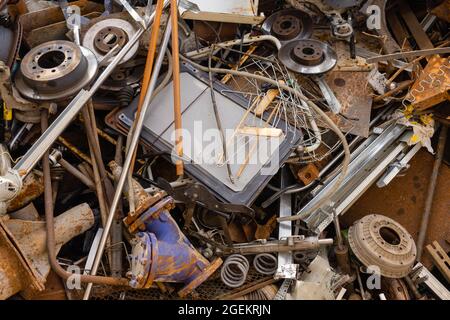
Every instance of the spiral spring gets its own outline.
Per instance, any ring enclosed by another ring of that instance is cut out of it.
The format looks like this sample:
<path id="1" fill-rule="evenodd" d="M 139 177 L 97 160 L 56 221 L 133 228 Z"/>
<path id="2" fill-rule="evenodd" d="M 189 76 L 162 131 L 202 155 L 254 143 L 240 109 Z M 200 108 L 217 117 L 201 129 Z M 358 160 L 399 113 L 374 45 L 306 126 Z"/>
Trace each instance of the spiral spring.
<path id="1" fill-rule="evenodd" d="M 245 256 L 237 254 L 233 254 L 226 259 L 222 267 L 220 276 L 223 283 L 227 286 L 231 288 L 237 288 L 241 286 L 245 283 L 249 269 L 249 262 Z"/>
<path id="2" fill-rule="evenodd" d="M 264 275 L 271 275 L 275 273 L 277 269 L 277 266 L 278 262 L 277 257 L 271 254 L 267 253 L 263 253 L 255 256 L 253 263 L 254 268 L 260 273 Z"/>

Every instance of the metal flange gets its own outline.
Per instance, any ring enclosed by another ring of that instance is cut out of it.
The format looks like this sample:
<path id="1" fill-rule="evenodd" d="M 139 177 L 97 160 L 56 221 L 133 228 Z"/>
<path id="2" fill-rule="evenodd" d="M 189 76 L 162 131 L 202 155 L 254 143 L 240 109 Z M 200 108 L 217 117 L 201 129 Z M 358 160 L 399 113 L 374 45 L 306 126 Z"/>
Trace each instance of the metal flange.
<path id="1" fill-rule="evenodd" d="M 317 40 L 308 39 L 310 40 L 298 40 L 287 43 L 279 50 L 278 56 L 281 62 L 289 69 L 300 74 L 311 75 L 317 75 L 325 73 L 333 69 L 337 62 L 337 55 L 333 48 L 327 44 Z"/>
<path id="2" fill-rule="evenodd" d="M 117 45 L 118 45 L 120 49 L 133 37 L 137 30 L 130 22 L 122 19 L 113 18 L 109 18 L 100 21 L 92 25 L 84 34 L 82 42 L 83 46 L 91 50 L 96 56 L 98 61 L 101 61 L 107 53 Z M 122 64 L 130 60 L 137 54 L 139 47 L 139 42 L 136 43 L 123 58 L 120 64 Z M 115 57 L 113 56 L 106 62 L 109 62 Z"/>
<path id="3" fill-rule="evenodd" d="M 403 278 L 411 272 L 417 255 L 416 246 L 412 237 L 405 228 L 395 221 L 387 217 L 380 215 L 373 214 L 364 217 L 355 223 L 349 229 L 348 238 L 349 244 L 354 254 L 365 267 L 376 266 L 380 268 L 381 275 L 390 278 Z"/>
<path id="4" fill-rule="evenodd" d="M 34 100 L 42 100 L 47 101 L 64 99 L 74 95 L 93 80 L 97 72 L 98 66 L 97 60 L 92 52 L 69 41 L 59 40 L 44 43 L 32 49 L 23 59 L 18 73 L 15 79 L 15 85 L 19 92 L 26 98 Z"/>
<path id="5" fill-rule="evenodd" d="M 284 44 L 296 40 L 309 38 L 312 34 L 313 30 L 313 22 L 311 18 L 307 13 L 300 10 L 290 9 L 285 9 L 277 12 L 268 17 L 262 26 L 262 30 L 265 34 L 277 37 L 283 45 Z"/>

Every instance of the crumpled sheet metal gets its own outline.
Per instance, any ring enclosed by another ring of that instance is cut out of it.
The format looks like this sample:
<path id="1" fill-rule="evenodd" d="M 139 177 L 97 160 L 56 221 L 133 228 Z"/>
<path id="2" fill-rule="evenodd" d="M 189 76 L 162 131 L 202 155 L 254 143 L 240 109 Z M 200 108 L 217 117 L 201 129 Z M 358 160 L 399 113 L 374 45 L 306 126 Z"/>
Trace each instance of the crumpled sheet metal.
<path id="1" fill-rule="evenodd" d="M 414 108 L 421 111 L 428 109 L 446 100 L 450 100 L 450 58 L 442 58 L 436 54 L 430 58 L 427 65 L 420 76 L 411 88 L 406 100 L 410 102 Z"/>
<path id="2" fill-rule="evenodd" d="M 46 242 L 46 233 L 45 222 L 41 221 L 27 221 L 15 219 L 5 220 L 0 219 L 0 299 L 4 299 L 23 290 L 27 289 L 27 295 L 31 295 L 35 292 L 44 290 L 46 279 L 51 269 L 47 255 Z M 55 218 L 56 251 L 58 252 L 63 244 L 67 242 L 76 236 L 83 233 L 93 226 L 94 222 L 93 213 L 88 204 L 84 203 L 69 210 Z"/>

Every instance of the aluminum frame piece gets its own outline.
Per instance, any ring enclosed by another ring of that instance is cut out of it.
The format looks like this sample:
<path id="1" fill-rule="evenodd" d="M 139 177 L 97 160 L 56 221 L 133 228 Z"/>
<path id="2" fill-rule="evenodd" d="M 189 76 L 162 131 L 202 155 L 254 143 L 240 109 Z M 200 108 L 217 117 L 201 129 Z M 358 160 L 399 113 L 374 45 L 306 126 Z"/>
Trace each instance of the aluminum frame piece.
<path id="1" fill-rule="evenodd" d="M 20 69 L 15 78 L 15 85 L 22 96 L 34 100 L 38 100 L 51 101 L 64 99 L 74 95 L 92 81 L 97 74 L 98 64 L 94 54 L 88 49 L 77 45 L 69 41 L 61 40 L 56 40 L 44 43 L 34 48 L 23 58 Z"/>
<path id="2" fill-rule="evenodd" d="M 413 270 L 410 275 L 411 279 L 415 282 L 424 283 L 439 299 L 444 300 L 450 300 L 450 291 L 440 282 L 437 279 L 428 269 L 419 262 L 413 267 Z"/>
<path id="3" fill-rule="evenodd" d="M 82 43 L 83 47 L 87 48 L 93 52 L 99 62 L 105 58 L 107 52 L 113 49 L 117 44 L 121 49 L 138 30 L 129 22 L 123 19 L 113 18 L 101 20 L 90 27 L 83 36 Z M 137 54 L 139 47 L 139 42 L 136 42 L 130 49 L 118 65 L 120 65 L 125 63 L 131 59 Z M 109 57 L 105 62 L 109 64 L 114 57 Z"/>
<path id="4" fill-rule="evenodd" d="M 311 17 L 307 13 L 300 10 L 286 9 L 277 12 L 268 17 L 264 22 L 261 28 L 264 34 L 274 36 L 278 38 L 282 45 L 292 41 L 310 38 L 313 32 L 313 22 Z"/>
<path id="5" fill-rule="evenodd" d="M 292 41 L 286 44 L 279 50 L 278 57 L 283 64 L 289 69 L 295 72 L 305 75 L 320 75 L 332 70 L 337 65 L 337 55 L 333 48 L 327 44 L 317 40 L 307 39 L 309 40 L 302 40 Z"/>
<path id="6" fill-rule="evenodd" d="M 405 133 L 406 127 L 394 124 L 387 128 L 379 135 L 372 134 L 352 153 L 351 162 L 348 170 L 348 174 L 340 188 L 331 196 L 328 202 L 316 211 L 308 215 L 301 214 L 316 205 L 315 204 L 321 200 L 323 196 L 328 194 L 328 190 L 336 183 L 337 178 L 337 174 L 335 173 L 325 180 L 323 186 L 318 187 L 311 192 L 314 198 L 303 207 L 297 214 L 301 216 L 301 222 L 305 224 L 312 232 L 319 234 L 330 224 L 333 222 L 333 214 L 340 215 L 345 213 L 374 182 L 383 174 L 386 169 L 397 157 L 400 153 L 409 147 L 405 140 L 412 135 L 411 130 Z"/>
<path id="7" fill-rule="evenodd" d="M 290 155 L 293 148 L 298 145 L 302 138 L 302 133 L 281 120 L 277 122 L 276 128 L 282 129 L 285 136 L 278 148 L 258 170 L 252 170 L 251 176 L 246 177 L 246 182 L 234 189 L 230 187 L 225 168 L 223 168 L 222 178 L 212 174 L 204 169 L 204 167 L 198 165 L 193 161 L 185 162 L 185 169 L 187 173 L 209 189 L 217 198 L 228 203 L 250 205 L 256 198 L 279 168 L 287 159 Z M 154 131 L 157 129 L 145 126 L 141 135 L 141 141 L 156 150 L 168 154 L 167 158 L 170 160 L 170 156 L 172 152 L 173 144 L 165 139 L 161 134 Z M 245 112 L 250 105 L 249 101 L 241 95 L 231 92 L 230 88 L 223 84 L 215 82 L 214 87 L 217 99 L 231 100 L 237 106 L 241 108 Z M 182 66 L 181 74 L 188 73 L 193 81 L 199 81 L 203 83 L 206 91 L 200 96 L 209 99 L 209 93 L 208 75 L 194 68 L 185 62 Z M 117 115 L 120 125 L 128 129 L 131 127 L 137 105 L 136 98 L 131 104 Z M 200 114 L 191 114 L 189 119 L 192 121 L 202 119 Z M 184 118 L 189 108 L 184 108 L 182 111 Z M 268 114 L 264 114 L 263 120 L 267 120 Z M 161 106 L 171 102 L 160 102 Z M 265 169 L 274 168 L 273 172 Z M 158 101 L 158 95 L 153 101 Z M 215 121 L 212 128 L 216 128 Z M 277 163 L 276 168 L 272 165 Z M 159 106 L 155 105 L 153 110 Z M 265 173 L 261 173 L 263 168 Z"/>
<path id="8" fill-rule="evenodd" d="M 294 264 L 293 254 L 292 250 L 288 252 L 278 252 L 278 258 L 277 269 L 275 273 L 275 279 L 296 279 L 297 273 L 298 265 Z M 288 217 L 292 215 L 292 195 L 288 194 L 284 194 L 280 197 L 280 201 L 279 208 L 280 206 L 279 215 L 281 217 Z M 279 230 L 278 234 L 279 240 L 285 239 L 289 239 L 292 235 L 292 222 L 290 221 L 279 222 Z M 281 171 L 281 190 L 290 184 L 287 181 L 289 177 L 288 172 L 288 168 L 284 167 Z"/>

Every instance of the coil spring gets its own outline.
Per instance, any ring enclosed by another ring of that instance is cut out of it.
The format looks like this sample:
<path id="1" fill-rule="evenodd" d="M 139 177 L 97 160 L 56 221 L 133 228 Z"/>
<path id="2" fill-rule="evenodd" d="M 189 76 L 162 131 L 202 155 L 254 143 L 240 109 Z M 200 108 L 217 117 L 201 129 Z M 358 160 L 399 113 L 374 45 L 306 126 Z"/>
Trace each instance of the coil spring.
<path id="1" fill-rule="evenodd" d="M 276 272 L 277 268 L 278 260 L 276 259 L 278 258 L 273 255 L 268 253 L 263 253 L 255 256 L 253 263 L 254 268 L 260 273 L 264 275 L 272 275 Z"/>
<path id="2" fill-rule="evenodd" d="M 227 286 L 231 288 L 237 288 L 241 286 L 245 283 L 249 269 L 249 262 L 245 256 L 237 254 L 233 254 L 227 258 L 223 264 L 221 271 L 221 279 L 223 283 Z"/>
<path id="3" fill-rule="evenodd" d="M 134 97 L 134 89 L 130 86 L 124 86 L 117 94 L 117 98 L 121 107 L 125 107 L 129 105 L 132 101 Z"/>

